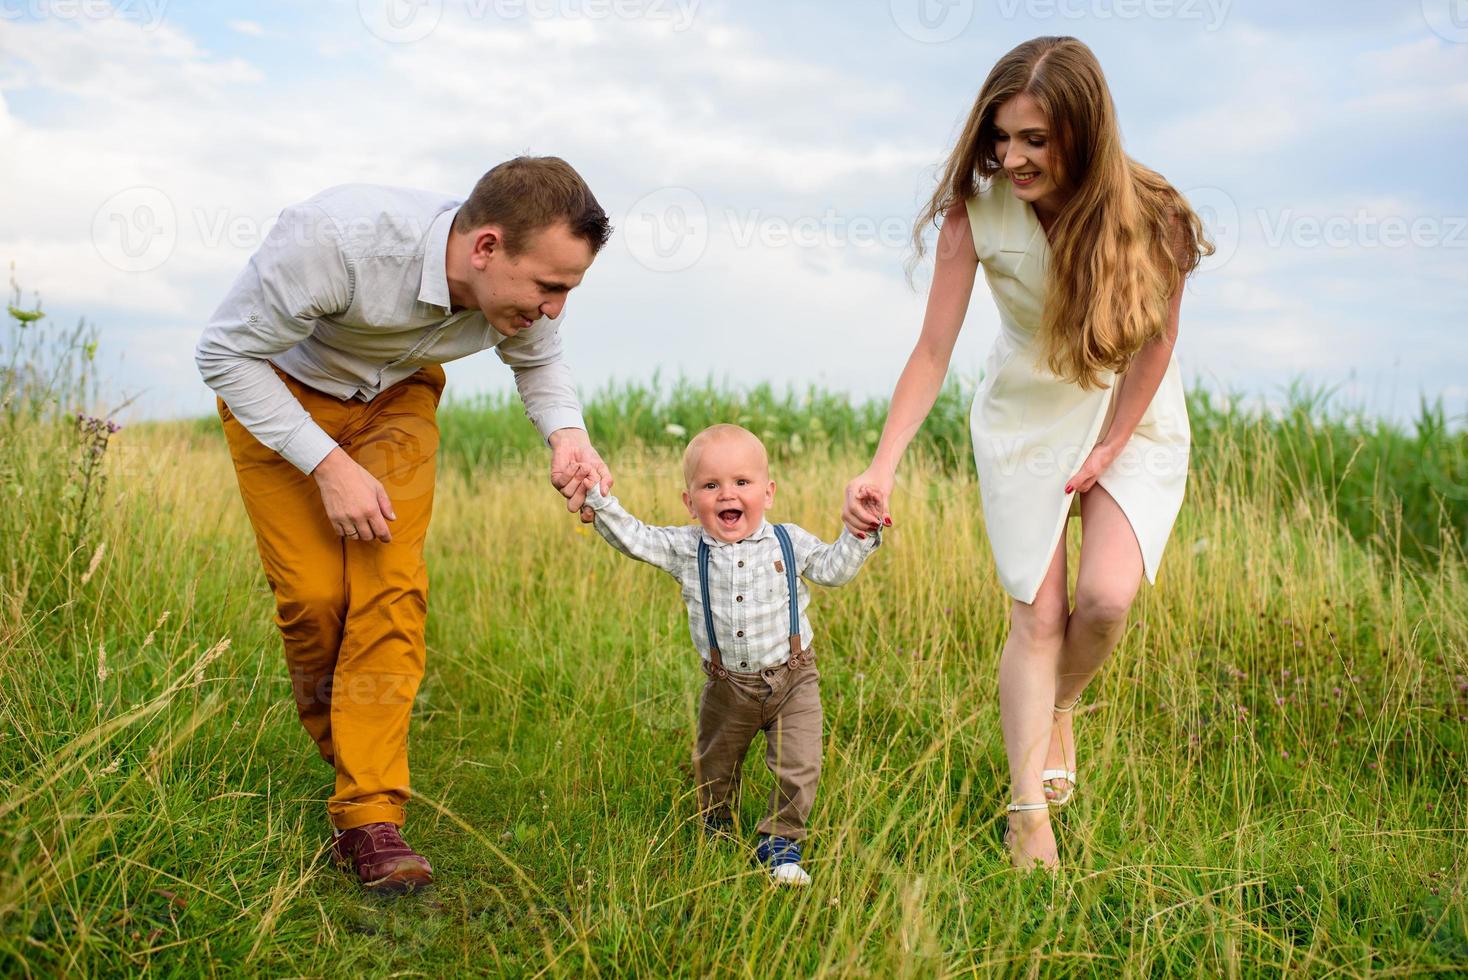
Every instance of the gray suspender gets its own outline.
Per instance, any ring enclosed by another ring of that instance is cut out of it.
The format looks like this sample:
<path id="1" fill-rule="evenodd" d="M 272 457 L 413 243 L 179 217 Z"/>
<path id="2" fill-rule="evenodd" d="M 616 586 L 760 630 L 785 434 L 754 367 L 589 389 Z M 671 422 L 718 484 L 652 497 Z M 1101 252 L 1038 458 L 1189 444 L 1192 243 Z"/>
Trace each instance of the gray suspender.
<path id="1" fill-rule="evenodd" d="M 783 556 L 788 590 L 790 643 L 791 657 L 797 656 L 801 651 L 801 642 L 798 603 L 798 584 L 793 546 L 786 528 L 780 524 L 772 524 L 772 528 L 777 538 Z M 713 625 L 708 577 L 710 550 L 706 542 L 700 537 L 698 549 L 698 562 L 701 598 L 710 659 L 715 666 L 724 669 Z"/>

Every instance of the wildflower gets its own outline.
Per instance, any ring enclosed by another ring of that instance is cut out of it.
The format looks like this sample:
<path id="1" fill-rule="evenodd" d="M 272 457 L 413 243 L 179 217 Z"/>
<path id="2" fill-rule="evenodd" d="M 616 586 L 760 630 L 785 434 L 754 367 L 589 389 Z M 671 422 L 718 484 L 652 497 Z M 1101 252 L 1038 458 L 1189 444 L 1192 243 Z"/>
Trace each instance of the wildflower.
<path id="1" fill-rule="evenodd" d="M 107 656 L 104 643 L 99 643 L 98 657 L 97 676 L 99 683 L 104 683 L 107 679 L 109 672 L 106 660 Z"/>
<path id="2" fill-rule="evenodd" d="M 675 423 L 668 423 L 665 427 L 665 432 L 672 436 L 680 438 L 686 437 L 687 433 L 686 428 Z"/>
<path id="3" fill-rule="evenodd" d="M 8 314 L 19 323 L 20 327 L 24 328 L 30 323 L 43 318 L 45 314 L 40 309 L 32 310 L 23 310 L 13 305 L 8 305 Z"/>

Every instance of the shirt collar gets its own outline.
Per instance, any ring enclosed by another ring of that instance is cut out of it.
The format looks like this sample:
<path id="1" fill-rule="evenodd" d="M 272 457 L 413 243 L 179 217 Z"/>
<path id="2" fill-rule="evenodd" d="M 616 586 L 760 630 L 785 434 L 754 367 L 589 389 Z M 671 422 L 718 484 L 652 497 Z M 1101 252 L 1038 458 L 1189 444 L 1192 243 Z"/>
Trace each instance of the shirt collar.
<path id="1" fill-rule="evenodd" d="M 423 303 L 441 308 L 447 313 L 452 313 L 452 305 L 446 271 L 446 249 L 451 226 L 459 208 L 457 206 L 439 214 L 432 223 L 424 242 L 423 269 L 418 300 Z"/>
<path id="2" fill-rule="evenodd" d="M 726 542 L 715 539 L 700 524 L 700 531 L 701 539 L 712 548 L 729 547 L 751 541 L 761 540 L 770 537 L 773 533 L 770 523 L 766 520 L 762 520 L 760 527 L 753 533 L 738 542 Z"/>

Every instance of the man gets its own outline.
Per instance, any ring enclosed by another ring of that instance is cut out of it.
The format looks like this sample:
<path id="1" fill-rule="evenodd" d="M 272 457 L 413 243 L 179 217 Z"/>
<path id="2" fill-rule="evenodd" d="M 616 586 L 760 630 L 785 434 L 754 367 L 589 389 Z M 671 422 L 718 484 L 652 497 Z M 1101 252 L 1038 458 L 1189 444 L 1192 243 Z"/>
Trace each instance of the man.
<path id="1" fill-rule="evenodd" d="M 577 512 L 586 494 L 570 477 L 581 463 L 591 466 L 607 490 L 613 479 L 588 437 L 559 336 L 563 307 L 611 233 L 607 217 L 576 170 L 556 157 L 520 157 L 492 168 L 463 201 L 428 192 L 372 185 L 342 185 L 285 210 L 213 316 L 196 348 L 196 363 L 213 390 L 276 609 L 299 717 L 337 778 L 328 806 L 336 859 L 375 892 L 399 893 L 432 883 L 432 868 L 400 836 L 410 794 L 407 743 L 411 707 L 424 672 L 427 577 L 423 548 L 432 506 L 438 433 L 435 414 L 444 383 L 442 363 L 490 347 L 512 368 L 527 414 L 551 447 L 551 478 Z"/>

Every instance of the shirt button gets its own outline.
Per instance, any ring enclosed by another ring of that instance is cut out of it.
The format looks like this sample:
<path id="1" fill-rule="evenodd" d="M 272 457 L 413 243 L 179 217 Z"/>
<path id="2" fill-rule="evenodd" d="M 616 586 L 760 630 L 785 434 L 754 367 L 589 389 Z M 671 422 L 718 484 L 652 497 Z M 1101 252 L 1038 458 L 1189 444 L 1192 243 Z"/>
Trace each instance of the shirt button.
<path id="1" fill-rule="evenodd" d="M 736 598 L 736 602 L 742 602 L 743 600 L 743 596 L 741 595 L 737 595 Z"/>
<path id="2" fill-rule="evenodd" d="M 743 560 L 741 560 L 737 562 L 737 566 L 741 568 L 744 567 L 745 563 Z"/>
<path id="3" fill-rule="evenodd" d="M 738 630 L 736 634 L 737 636 L 742 638 L 745 635 L 743 630 Z"/>
<path id="4" fill-rule="evenodd" d="M 743 668 L 747 668 L 749 663 L 745 662 L 741 662 L 740 666 Z"/>

